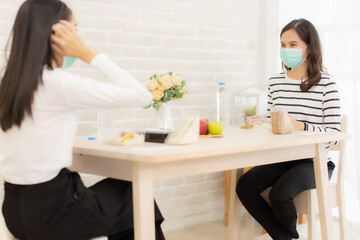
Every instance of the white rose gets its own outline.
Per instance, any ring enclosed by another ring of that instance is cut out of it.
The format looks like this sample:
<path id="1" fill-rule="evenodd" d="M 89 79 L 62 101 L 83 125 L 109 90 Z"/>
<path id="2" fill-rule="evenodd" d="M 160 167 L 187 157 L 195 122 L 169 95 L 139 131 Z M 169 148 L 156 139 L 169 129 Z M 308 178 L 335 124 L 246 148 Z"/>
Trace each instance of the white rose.
<path id="1" fill-rule="evenodd" d="M 158 88 L 159 85 L 157 80 L 155 79 L 151 79 L 153 80 L 148 80 L 146 84 L 146 88 L 150 91 L 152 91 Z"/>
<path id="2" fill-rule="evenodd" d="M 177 86 L 181 85 L 182 80 L 177 76 L 172 76 L 172 82 L 173 86 Z"/>
<path id="3" fill-rule="evenodd" d="M 172 77 L 170 75 L 166 75 L 162 77 L 158 80 L 163 90 L 164 88 L 165 90 L 171 88 L 173 86 L 172 81 Z"/>
<path id="4" fill-rule="evenodd" d="M 161 100 L 164 95 L 164 92 L 159 90 L 154 90 L 156 91 L 152 91 L 153 98 L 156 102 L 157 101 Z"/>

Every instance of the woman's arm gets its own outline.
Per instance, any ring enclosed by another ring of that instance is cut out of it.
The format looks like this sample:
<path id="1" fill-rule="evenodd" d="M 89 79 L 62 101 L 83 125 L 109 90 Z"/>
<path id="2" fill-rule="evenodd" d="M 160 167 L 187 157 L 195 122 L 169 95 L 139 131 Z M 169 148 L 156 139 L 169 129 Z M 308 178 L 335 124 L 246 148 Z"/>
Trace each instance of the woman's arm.
<path id="1" fill-rule="evenodd" d="M 295 118 L 289 114 L 293 126 L 296 131 L 324 132 L 340 131 L 341 114 L 340 113 L 340 105 L 337 87 L 335 82 L 331 80 L 327 80 L 329 81 L 325 82 L 322 99 L 322 109 L 319 115 L 322 115 L 322 123 L 316 124 L 305 122 L 295 120 Z"/>
<path id="2" fill-rule="evenodd" d="M 267 114 L 266 118 L 270 119 L 271 117 L 271 111 L 273 111 L 273 100 L 271 95 L 270 84 L 268 87 L 268 95 L 267 110 Z"/>
<path id="3" fill-rule="evenodd" d="M 100 82 L 89 78 L 85 78 L 67 71 L 58 70 L 51 74 L 56 74 L 57 71 L 61 79 L 58 83 L 53 82 L 53 84 L 58 85 L 62 92 L 62 98 L 57 102 L 61 105 L 65 104 L 66 111 L 80 110 L 84 109 L 105 108 L 109 109 L 133 107 L 143 107 L 150 103 L 152 99 L 151 93 L 134 78 L 130 75 L 124 72 L 125 73 L 115 78 L 118 80 L 115 84 L 107 82 Z M 103 64 L 107 64 L 108 61 L 111 62 L 105 55 L 99 55 L 94 58 L 94 61 L 98 60 Z M 110 70 L 116 72 L 121 72 L 122 70 L 114 64 L 114 66 L 109 67 Z M 127 82 L 134 83 L 130 88 L 127 83 Z M 105 74 L 107 72 L 101 72 Z"/>
<path id="4" fill-rule="evenodd" d="M 341 121 L 340 102 L 339 95 L 336 83 L 330 79 L 325 85 L 324 89 L 322 106 L 323 104 L 323 126 L 319 126 L 307 123 L 305 123 L 305 131 L 320 132 L 339 132 L 340 130 Z"/>
<path id="5" fill-rule="evenodd" d="M 56 85 L 60 84 L 59 88 L 63 90 L 63 95 L 67 109 L 75 110 L 93 108 L 111 108 L 145 106 L 152 100 L 152 96 L 148 90 L 132 76 L 120 68 L 105 55 L 102 54 L 98 55 L 89 48 L 82 40 L 77 33 L 74 26 L 67 21 L 62 20 L 53 26 L 52 42 L 52 46 L 57 53 L 62 56 L 68 56 L 78 58 L 90 64 L 106 77 L 109 82 L 99 82 L 60 70 L 56 71 L 57 76 L 51 76 L 54 78 L 61 77 L 61 83 L 53 83 Z"/>

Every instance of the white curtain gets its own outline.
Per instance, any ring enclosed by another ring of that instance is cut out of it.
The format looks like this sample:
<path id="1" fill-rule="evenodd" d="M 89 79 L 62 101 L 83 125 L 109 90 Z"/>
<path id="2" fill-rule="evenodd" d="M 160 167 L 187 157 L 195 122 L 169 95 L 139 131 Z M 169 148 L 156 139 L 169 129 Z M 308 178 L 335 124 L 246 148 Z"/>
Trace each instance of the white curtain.
<path id="1" fill-rule="evenodd" d="M 313 23 L 318 30 L 322 44 L 324 65 L 338 84 L 341 99 L 341 110 L 343 114 L 348 114 L 349 118 L 349 130 L 351 134 L 351 140 L 348 142 L 346 164 L 345 194 L 346 198 L 347 220 L 354 222 L 360 222 L 359 195 L 359 182 L 360 164 L 358 160 L 360 153 L 360 108 L 360 76 L 360 15 L 358 12 L 360 9 L 360 0 L 315 0 L 273 0 L 273 3 L 278 6 L 278 31 L 273 33 L 272 39 L 276 38 L 279 39 L 279 34 L 282 28 L 293 19 L 304 18 Z M 275 71 L 281 71 L 279 54 L 276 58 L 278 69 Z M 274 48 L 280 48 L 280 39 L 277 44 Z"/>

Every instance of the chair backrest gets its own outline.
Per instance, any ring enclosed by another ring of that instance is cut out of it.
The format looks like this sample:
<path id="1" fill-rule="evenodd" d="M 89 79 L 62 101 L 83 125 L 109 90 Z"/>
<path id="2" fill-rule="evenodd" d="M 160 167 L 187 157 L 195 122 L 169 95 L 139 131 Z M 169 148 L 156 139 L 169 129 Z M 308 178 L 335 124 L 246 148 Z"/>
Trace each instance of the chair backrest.
<path id="1" fill-rule="evenodd" d="M 337 184 L 343 186 L 344 182 L 345 168 L 345 162 L 346 144 L 346 140 L 342 140 L 338 142 L 338 144 L 330 146 L 330 151 L 338 151 L 339 153 L 338 171 Z M 348 131 L 348 119 L 347 115 L 343 115 L 341 119 L 341 132 L 343 133 L 347 133 Z"/>

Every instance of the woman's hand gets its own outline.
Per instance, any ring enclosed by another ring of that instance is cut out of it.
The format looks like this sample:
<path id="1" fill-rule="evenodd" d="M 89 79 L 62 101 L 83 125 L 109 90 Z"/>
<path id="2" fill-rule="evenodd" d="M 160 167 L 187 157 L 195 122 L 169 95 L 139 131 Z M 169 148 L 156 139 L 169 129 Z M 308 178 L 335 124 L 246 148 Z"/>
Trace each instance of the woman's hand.
<path id="1" fill-rule="evenodd" d="M 304 131 L 305 127 L 305 124 L 302 122 L 295 120 L 295 118 L 289 114 L 288 115 L 289 117 L 293 126 L 296 131 Z"/>
<path id="2" fill-rule="evenodd" d="M 75 27 L 69 22 L 64 20 L 60 20 L 59 23 L 54 24 L 52 28 L 53 32 L 51 36 L 52 46 L 54 51 L 65 56 L 73 57 L 78 58 L 88 63 L 90 63 L 97 54 L 89 48 L 83 41 L 77 33 Z"/>
<path id="3" fill-rule="evenodd" d="M 246 125 L 252 125 L 258 121 L 260 121 L 264 120 L 264 117 L 260 115 L 255 115 L 251 116 L 247 116 L 246 119 Z"/>

